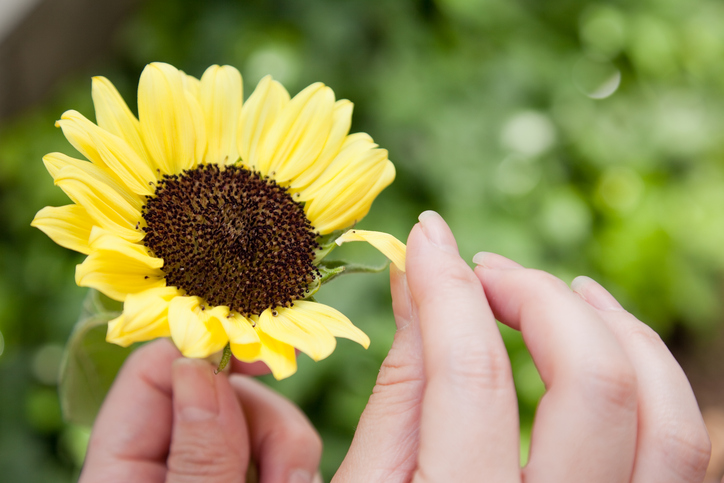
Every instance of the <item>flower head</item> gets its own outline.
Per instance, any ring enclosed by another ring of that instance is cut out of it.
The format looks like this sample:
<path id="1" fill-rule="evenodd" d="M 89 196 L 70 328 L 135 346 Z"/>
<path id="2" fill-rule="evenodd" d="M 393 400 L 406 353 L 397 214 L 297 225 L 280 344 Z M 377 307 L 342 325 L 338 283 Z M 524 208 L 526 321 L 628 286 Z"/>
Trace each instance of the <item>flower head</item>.
<path id="1" fill-rule="evenodd" d="M 211 66 L 199 80 L 161 62 L 145 67 L 138 88 L 138 119 L 134 116 L 113 85 L 103 77 L 93 78 L 92 92 L 97 124 L 75 111 L 65 112 L 57 124 L 86 161 L 55 152 L 43 157 L 49 173 L 74 204 L 40 209 L 32 223 L 57 243 L 88 256 L 76 269 L 76 284 L 97 289 L 112 298 L 124 302 L 123 314 L 109 322 L 107 340 L 123 346 L 169 335 L 186 357 L 207 357 L 229 345 L 233 354 L 242 361 L 264 361 L 278 379 L 296 371 L 295 347 L 317 361 L 329 355 L 336 345 L 335 337 L 346 337 L 367 347 L 370 339 L 339 312 L 310 298 L 321 282 L 320 262 L 334 242 L 368 240 L 404 270 L 404 245 L 386 234 L 354 230 L 337 238 L 338 232 L 353 225 L 367 214 L 375 197 L 395 178 L 394 166 L 366 133 L 349 134 L 353 104 L 346 100 L 336 100 L 330 88 L 316 82 L 292 98 L 280 84 L 266 76 L 248 99 L 243 103 L 241 74 L 231 66 Z"/>

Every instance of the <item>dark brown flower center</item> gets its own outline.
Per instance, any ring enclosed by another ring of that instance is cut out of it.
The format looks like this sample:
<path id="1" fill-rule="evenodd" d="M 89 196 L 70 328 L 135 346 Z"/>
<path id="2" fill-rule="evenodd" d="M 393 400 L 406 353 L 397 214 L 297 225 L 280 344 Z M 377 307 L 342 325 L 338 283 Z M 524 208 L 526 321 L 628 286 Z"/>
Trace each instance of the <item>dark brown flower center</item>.
<path id="1" fill-rule="evenodd" d="M 293 201 L 287 191 L 271 180 L 239 167 L 219 167 L 213 164 L 200 166 L 177 175 L 168 175 L 158 182 L 154 196 L 148 198 L 142 215 L 146 223 L 144 243 L 156 256 L 164 260 L 163 270 L 167 284 L 184 290 L 187 294 L 202 297 L 211 305 L 224 305 L 246 316 L 259 314 L 268 308 L 291 305 L 293 301 L 304 297 L 308 285 L 314 280 L 316 269 L 313 264 L 316 235 L 300 204 Z"/>

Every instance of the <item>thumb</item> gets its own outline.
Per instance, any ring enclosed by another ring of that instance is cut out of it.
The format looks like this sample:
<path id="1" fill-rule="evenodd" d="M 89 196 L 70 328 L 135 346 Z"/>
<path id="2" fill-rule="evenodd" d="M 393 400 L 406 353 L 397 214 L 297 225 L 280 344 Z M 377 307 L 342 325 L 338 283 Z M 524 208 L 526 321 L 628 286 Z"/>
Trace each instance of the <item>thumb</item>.
<path id="1" fill-rule="evenodd" d="M 247 429 L 239 404 L 224 374 L 214 375 L 212 366 L 204 360 L 180 358 L 173 362 L 172 372 L 173 404 L 174 418 L 169 457 L 167 462 L 168 472 L 166 481 L 170 483 L 187 483 L 244 482 L 249 459 L 249 447 Z"/>
<path id="2" fill-rule="evenodd" d="M 424 386 L 424 376 L 422 358 L 422 343 L 416 309 L 408 288 L 406 275 L 393 265 L 390 269 L 392 298 L 397 330 L 392 346 L 382 366 L 372 395 L 362 415 L 349 451 L 333 481 L 356 482 L 408 482 L 415 469 L 419 440 L 418 433 L 421 403 Z"/>

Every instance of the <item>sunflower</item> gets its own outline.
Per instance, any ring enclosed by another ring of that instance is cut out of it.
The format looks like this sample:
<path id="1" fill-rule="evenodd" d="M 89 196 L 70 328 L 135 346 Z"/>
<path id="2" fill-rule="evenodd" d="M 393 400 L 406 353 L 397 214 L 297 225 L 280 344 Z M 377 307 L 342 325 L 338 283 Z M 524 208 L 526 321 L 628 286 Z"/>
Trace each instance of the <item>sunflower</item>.
<path id="1" fill-rule="evenodd" d="M 292 98 L 281 84 L 265 76 L 244 103 L 241 74 L 233 67 L 214 65 L 199 80 L 165 63 L 152 63 L 142 71 L 138 91 L 138 114 L 136 118 L 110 81 L 102 77 L 93 77 L 92 94 L 97 124 L 73 110 L 65 112 L 57 123 L 67 139 L 87 160 L 76 159 L 60 153 L 47 154 L 42 160 L 56 183 L 74 204 L 40 209 L 32 223 L 60 245 L 88 256 L 76 269 L 76 282 L 124 303 L 122 314 L 108 323 L 107 341 L 123 346 L 160 337 L 169 337 L 186 357 L 205 358 L 228 346 L 235 357 L 245 362 L 264 361 L 278 380 L 296 372 L 296 348 L 318 361 L 334 351 L 337 337 L 345 337 L 368 347 L 369 338 L 336 309 L 314 301 L 312 295 L 324 281 L 340 271 L 326 270 L 323 259 L 336 243 L 361 240 L 373 244 L 404 271 L 404 245 L 387 234 L 353 229 L 339 235 L 366 215 L 375 197 L 394 180 L 395 170 L 386 153 L 365 133 L 349 134 L 353 105 L 347 100 L 336 100 L 332 89 L 320 83 L 312 84 Z"/>

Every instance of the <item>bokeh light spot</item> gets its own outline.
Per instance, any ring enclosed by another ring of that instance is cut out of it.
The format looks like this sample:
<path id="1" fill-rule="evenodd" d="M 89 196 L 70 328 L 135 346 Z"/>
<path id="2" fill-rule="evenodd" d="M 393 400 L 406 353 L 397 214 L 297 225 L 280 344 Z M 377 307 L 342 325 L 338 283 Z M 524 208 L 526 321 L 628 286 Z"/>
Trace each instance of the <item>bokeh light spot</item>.
<path id="1" fill-rule="evenodd" d="M 626 39 L 626 31 L 625 18 L 619 10 L 611 6 L 597 5 L 585 11 L 580 20 L 580 37 L 590 55 L 594 55 L 603 59 L 610 59 L 617 55 L 625 45 Z"/>
<path id="2" fill-rule="evenodd" d="M 285 86 L 294 85 L 298 79 L 299 67 L 296 55 L 289 49 L 283 46 L 274 45 L 261 48 L 252 53 L 248 60 L 244 71 L 247 77 L 256 82 L 266 75 L 270 75 Z"/>
<path id="3" fill-rule="evenodd" d="M 556 132 L 555 127 L 549 117 L 541 113 L 534 111 L 524 111 L 513 116 L 505 123 L 501 135 L 501 141 L 504 146 L 513 151 L 530 156 L 536 156 L 541 154 L 551 148 L 556 139 Z"/>
<path id="4" fill-rule="evenodd" d="M 561 188 L 548 195 L 543 203 L 539 220 L 541 231 L 546 238 L 556 245 L 566 247 L 581 242 L 589 236 L 591 229 L 592 216 L 589 208 L 585 201 L 574 190 L 567 188 Z"/>
<path id="5" fill-rule="evenodd" d="M 497 167 L 495 175 L 496 187 L 503 193 L 514 196 L 522 196 L 532 191 L 539 182 L 541 175 L 541 168 L 535 159 L 514 154 L 504 159 Z"/>
<path id="6" fill-rule="evenodd" d="M 632 169 L 625 167 L 616 167 L 607 169 L 602 175 L 598 185 L 597 192 L 599 199 L 608 207 L 620 212 L 627 213 L 631 211 L 639 204 L 644 188 L 644 184 L 637 172 Z"/>
<path id="7" fill-rule="evenodd" d="M 61 345 L 51 343 L 43 346 L 37 350 L 33 358 L 31 367 L 34 377 L 43 384 L 50 385 L 57 385 L 59 378 L 59 371 L 64 351 Z"/>
<path id="8" fill-rule="evenodd" d="M 621 79 L 621 71 L 610 62 L 603 62 L 584 57 L 575 64 L 572 74 L 574 84 L 579 91 L 590 98 L 599 100 L 607 98 L 614 94 L 620 85 Z"/>

